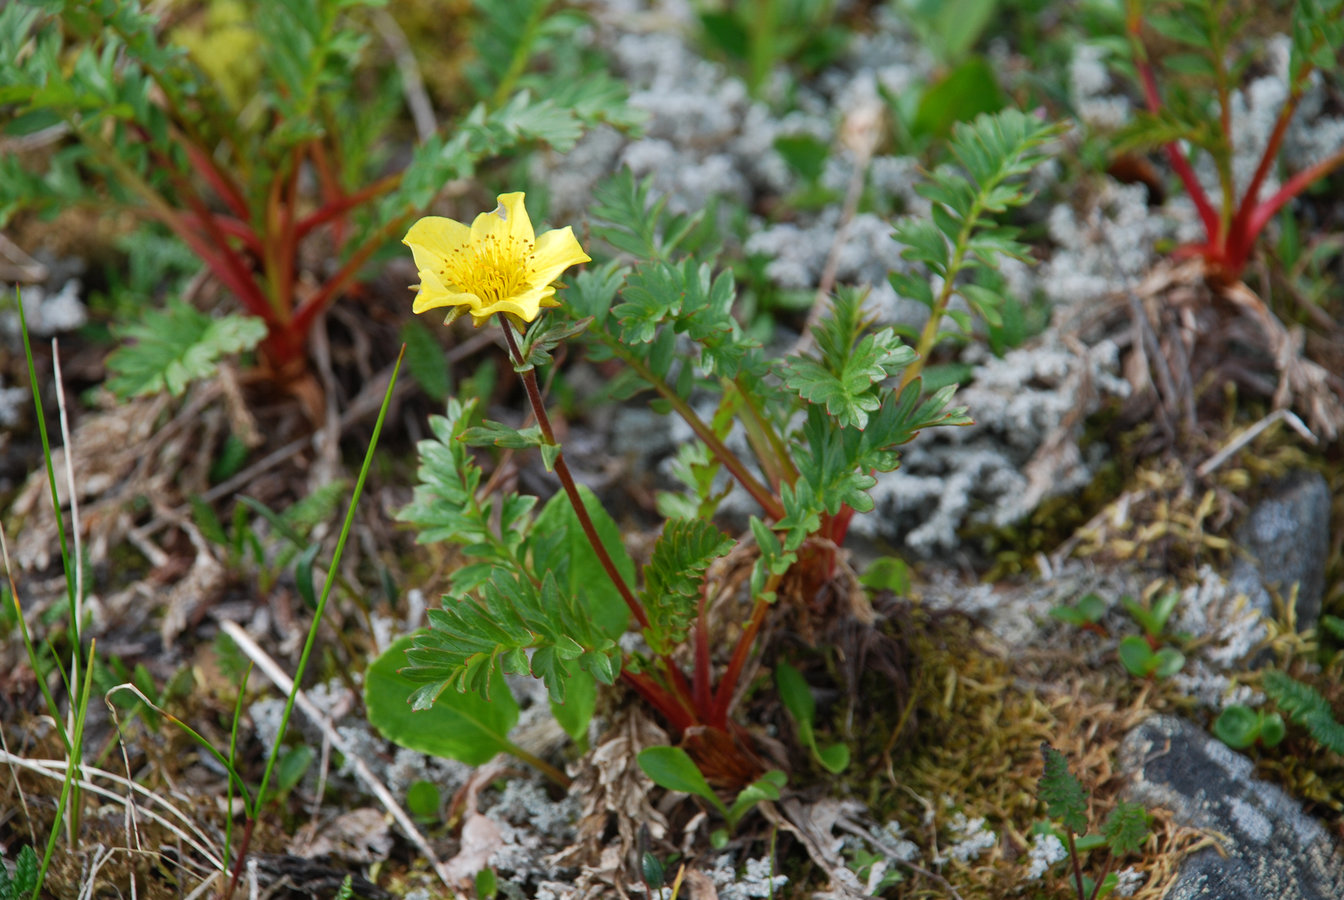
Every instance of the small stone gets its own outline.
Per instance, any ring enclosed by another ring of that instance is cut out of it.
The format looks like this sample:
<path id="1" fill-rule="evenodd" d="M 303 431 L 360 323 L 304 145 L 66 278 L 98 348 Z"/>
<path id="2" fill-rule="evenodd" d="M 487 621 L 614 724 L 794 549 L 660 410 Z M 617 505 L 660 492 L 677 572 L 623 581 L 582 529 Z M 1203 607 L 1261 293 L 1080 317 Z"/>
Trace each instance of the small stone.
<path id="1" fill-rule="evenodd" d="M 1273 603 L 1269 590 L 1275 590 L 1286 600 L 1297 585 L 1296 613 L 1299 630 L 1314 627 L 1320 613 L 1324 589 L 1325 569 L 1330 547 L 1331 493 L 1325 478 L 1316 472 L 1299 472 L 1285 478 L 1253 509 L 1237 534 L 1237 542 L 1252 559 L 1240 558 L 1234 565 L 1230 581 L 1234 590 L 1247 596 L 1251 606 L 1267 616 L 1273 615 Z"/>
<path id="2" fill-rule="evenodd" d="M 1323 827 L 1278 786 L 1254 778 L 1251 761 L 1181 718 L 1156 715 L 1129 732 L 1119 750 L 1120 769 L 1130 777 L 1129 798 L 1150 807 L 1170 809 L 1177 823 L 1219 834 L 1225 857 L 1210 847 L 1182 860 L 1177 881 L 1167 896 L 1170 900 L 1334 900 L 1344 897 L 1344 854 Z"/>

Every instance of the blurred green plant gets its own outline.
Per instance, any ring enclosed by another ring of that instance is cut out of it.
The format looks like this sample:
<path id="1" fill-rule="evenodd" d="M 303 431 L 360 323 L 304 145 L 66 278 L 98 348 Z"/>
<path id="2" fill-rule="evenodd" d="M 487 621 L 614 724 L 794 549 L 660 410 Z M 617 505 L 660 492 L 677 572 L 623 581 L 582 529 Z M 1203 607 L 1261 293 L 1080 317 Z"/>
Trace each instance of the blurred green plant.
<path id="1" fill-rule="evenodd" d="M 844 26 L 835 22 L 836 0 L 699 0 L 699 18 L 705 41 L 725 57 L 743 66 L 746 85 L 752 97 L 760 97 L 774 69 L 787 62 L 793 63 L 808 71 L 815 71 L 838 56 L 847 43 L 848 31 Z"/>
<path id="2" fill-rule="evenodd" d="M 481 163 L 538 144 L 566 151 L 595 123 L 631 124 L 622 89 L 597 63 L 567 78 L 523 80 L 539 49 L 564 43 L 583 22 L 570 12 L 557 16 L 547 0 L 483 3 L 471 31 L 482 64 L 475 81 L 483 97 L 452 123 L 418 144 L 406 169 L 387 175 L 392 120 L 399 106 L 397 77 L 365 67 L 366 15 L 380 0 L 294 0 L 250 21 L 244 47 L 226 41 L 256 72 L 247 76 L 247 92 L 210 74 L 234 69 L 199 63 L 197 57 L 161 34 L 159 17 L 136 0 L 18 0 L 0 7 L 0 108 L 5 136 L 51 141 L 55 148 L 42 154 L 7 153 L 0 158 L 0 223 L 22 208 L 47 212 L 77 206 L 99 209 L 126 205 L 169 227 L 252 316 L 266 324 L 259 348 L 263 361 L 279 377 L 303 368 L 306 335 L 321 313 L 354 282 L 365 265 L 451 181 L 471 177 Z M 233 328 L 228 342 L 173 315 L 147 319 L 129 332 L 141 341 L 117 356 L 116 367 L 136 377 L 117 382 L 124 395 L 197 376 L 216 354 L 257 346 L 258 332 Z M 528 30 L 507 15 L 525 8 Z M 154 344 L 175 344 L 180 351 L 168 358 Z"/>
<path id="3" fill-rule="evenodd" d="M 1301 0 L 1292 4 L 1286 96 L 1250 180 L 1239 191 L 1233 169 L 1237 139 L 1234 133 L 1234 92 L 1256 60 L 1240 39 L 1254 18 L 1253 7 L 1224 0 L 1126 0 L 1126 26 L 1135 66 L 1147 109 L 1121 136 L 1121 147 L 1161 147 L 1197 210 L 1206 234 L 1202 241 L 1178 250 L 1181 255 L 1202 257 L 1210 284 L 1227 286 L 1239 280 L 1261 231 L 1284 206 L 1344 163 L 1344 147 L 1290 176 L 1267 198 L 1260 197 L 1268 178 L 1275 172 L 1284 138 L 1303 98 L 1315 78 L 1336 73 L 1340 65 L 1340 51 L 1344 44 L 1344 0 Z M 1217 173 L 1219 201 L 1216 205 L 1199 181 L 1186 146 L 1207 154 Z M 1165 99 L 1159 89 L 1159 73 L 1169 75 Z"/>
<path id="4" fill-rule="evenodd" d="M 998 112 L 1006 106 L 1008 99 L 989 60 L 973 50 L 999 11 L 1001 0 L 895 0 L 892 5 L 899 11 L 918 37 L 920 45 L 932 54 L 936 63 L 936 74 L 923 89 L 890 94 L 887 98 L 906 143 L 917 149 L 928 145 L 930 141 L 947 139 L 956 123 L 969 122 L 982 114 Z"/>
<path id="5" fill-rule="evenodd" d="M 1270 669 L 1264 673 L 1262 684 L 1265 691 L 1289 717 L 1294 724 L 1305 727 L 1313 739 L 1321 746 L 1344 757 L 1344 726 L 1335 716 L 1330 701 L 1314 687 L 1282 671 Z"/>
<path id="6" fill-rule="evenodd" d="M 1105 635 L 1107 630 L 1100 624 L 1107 610 L 1106 602 L 1096 593 L 1087 593 L 1071 605 L 1059 605 L 1050 609 L 1049 614 L 1052 618 L 1079 628 Z"/>
<path id="7" fill-rule="evenodd" d="M 1122 801 L 1117 804 L 1106 817 L 1097 835 L 1087 836 L 1089 797 L 1080 780 L 1070 772 L 1065 756 L 1044 742 L 1041 746 L 1044 763 L 1044 771 L 1038 783 L 1037 797 L 1047 808 L 1047 815 L 1063 829 L 1051 829 L 1067 849 L 1078 900 L 1096 900 L 1111 893 L 1117 885 L 1117 877 L 1109 870 L 1116 860 L 1141 848 L 1150 836 L 1150 816 L 1140 804 Z M 1108 849 L 1109 857 L 1100 880 L 1085 876 L 1082 870 L 1082 854 L 1098 848 Z"/>
<path id="8" fill-rule="evenodd" d="M 0 900 L 23 900 L 37 895 L 41 886 L 39 878 L 39 862 L 36 852 L 31 844 L 27 844 L 22 847 L 14 858 L 12 871 L 3 859 L 0 859 Z"/>
<path id="9" fill-rule="evenodd" d="M 1180 592 L 1172 591 L 1161 595 L 1151 605 L 1141 604 L 1130 597 L 1121 597 L 1121 605 L 1143 629 L 1143 635 L 1126 635 L 1119 643 L 1117 651 L 1120 661 L 1131 674 L 1137 677 L 1162 679 L 1170 677 L 1180 671 L 1185 663 L 1185 656 L 1177 648 L 1165 644 L 1167 623 L 1180 599 Z"/>
<path id="10" fill-rule="evenodd" d="M 657 746 L 647 748 L 639 753 L 637 759 L 640 768 L 659 786 L 702 798 L 718 811 L 727 823 L 727 831 L 717 831 L 711 834 L 711 843 L 717 848 L 724 847 L 728 838 L 728 831 L 733 830 L 744 815 L 762 801 L 778 800 L 788 780 L 782 771 L 769 770 L 739 791 L 731 804 L 725 804 L 708 782 L 688 753 L 679 747 Z"/>
<path id="11" fill-rule="evenodd" d="M 1287 734 L 1282 717 L 1277 713 L 1266 713 L 1262 710 L 1254 710 L 1242 704 L 1233 704 L 1223 709 L 1213 724 L 1212 729 L 1215 736 L 1234 749 L 1244 749 L 1258 743 L 1267 748 L 1277 746 Z"/>
<path id="12" fill-rule="evenodd" d="M 810 750 L 815 760 L 834 775 L 847 769 L 850 759 L 849 747 L 843 743 L 835 744 L 822 748 L 817 745 L 815 733 L 815 702 L 810 688 L 799 671 L 788 663 L 781 660 L 777 663 L 775 675 L 776 687 L 782 702 L 794 721 L 800 743 Z"/>

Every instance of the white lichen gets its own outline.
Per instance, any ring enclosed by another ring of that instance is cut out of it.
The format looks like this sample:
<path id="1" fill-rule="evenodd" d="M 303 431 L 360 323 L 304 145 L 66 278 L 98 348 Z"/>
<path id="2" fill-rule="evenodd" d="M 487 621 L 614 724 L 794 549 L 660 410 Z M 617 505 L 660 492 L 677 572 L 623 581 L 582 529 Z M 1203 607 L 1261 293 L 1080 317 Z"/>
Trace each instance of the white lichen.
<path id="1" fill-rule="evenodd" d="M 1066 859 L 1068 854 L 1062 841 L 1055 834 L 1045 833 L 1037 833 L 1034 837 L 1032 845 L 1028 852 L 1029 863 L 1027 869 L 1026 878 L 1033 880 L 1038 880 L 1056 863 Z"/>

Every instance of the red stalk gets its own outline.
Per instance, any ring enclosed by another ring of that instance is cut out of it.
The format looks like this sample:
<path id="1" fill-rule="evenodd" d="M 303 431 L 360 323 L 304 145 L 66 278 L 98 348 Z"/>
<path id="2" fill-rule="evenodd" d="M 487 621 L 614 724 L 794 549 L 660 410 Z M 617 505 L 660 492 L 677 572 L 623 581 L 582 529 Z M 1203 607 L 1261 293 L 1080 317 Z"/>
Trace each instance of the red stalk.
<path id="1" fill-rule="evenodd" d="M 554 459 L 554 470 L 562 485 L 587 539 L 611 581 L 642 628 L 649 628 L 650 622 L 642 606 L 620 574 L 598 534 L 579 493 L 576 484 L 560 450 Z M 557 444 L 533 368 L 521 374 L 538 425 L 546 442 L 553 445 Z M 510 322 L 501 318 L 501 324 L 511 359 L 521 365 L 523 361 Z"/>
<path id="2" fill-rule="evenodd" d="M 382 178 L 360 190 L 349 194 L 343 194 L 337 199 L 329 201 L 315 211 L 300 219 L 295 233 L 301 238 L 322 225 L 338 221 L 353 209 L 373 198 L 392 190 L 399 182 L 402 177 L 399 173 Z"/>
<path id="3" fill-rule="evenodd" d="M 769 604 L 759 598 L 755 603 L 748 626 L 739 637 L 728 666 L 720 680 L 715 693 L 714 702 L 706 724 L 721 729 L 726 729 L 728 709 L 736 689 L 736 685 L 756 636 L 762 626 Z"/>
<path id="4" fill-rule="evenodd" d="M 678 732 L 683 732 L 696 724 L 695 718 L 685 706 L 669 692 L 660 686 L 645 673 L 635 673 L 623 668 L 621 675 L 622 679 L 659 713 Z"/>
<path id="5" fill-rule="evenodd" d="M 181 215 L 182 220 L 189 226 L 200 231 L 206 231 L 212 228 L 220 233 L 239 241 L 250 251 L 260 256 L 262 243 L 249 224 L 229 215 L 214 213 L 208 215 L 213 221 L 213 226 L 207 226 L 200 216 L 193 213 Z"/>
<path id="6" fill-rule="evenodd" d="M 380 247 L 387 236 L 402 228 L 407 217 L 402 217 L 387 224 L 350 256 L 338 271 L 311 296 L 300 305 L 294 316 L 290 328 L 301 334 L 306 333 L 314 321 L 335 298 L 337 294 L 353 280 L 363 265 Z"/>
<path id="7" fill-rule="evenodd" d="M 1203 189 L 1184 154 L 1177 143 L 1172 141 L 1163 146 L 1171 165 L 1194 203 L 1204 225 L 1211 244 L 1222 242 L 1221 220 Z M 1146 103 L 1151 113 L 1158 114 L 1162 106 L 1153 72 L 1146 58 L 1136 59 L 1136 66 L 1140 76 Z"/>
<path id="8" fill-rule="evenodd" d="M 1258 207 L 1248 218 L 1245 233 L 1251 239 L 1258 235 L 1268 222 L 1287 202 L 1300 194 L 1312 183 L 1344 164 L 1344 150 L 1343 150 L 1295 174 L 1273 195 Z"/>
<path id="9" fill-rule="evenodd" d="M 291 152 L 291 165 L 280 207 L 277 211 L 280 227 L 277 244 L 279 244 L 278 271 L 279 282 L 274 288 L 282 297 L 281 306 L 292 328 L 294 309 L 295 266 L 298 242 L 295 233 L 295 226 L 300 174 L 301 150 L 295 147 Z"/>
<path id="10" fill-rule="evenodd" d="M 706 619 L 706 609 L 705 586 L 702 587 L 695 625 L 694 642 L 695 664 L 693 680 L 693 698 L 695 708 L 703 715 L 707 712 L 713 712 L 708 631 Z"/>
<path id="11" fill-rule="evenodd" d="M 242 192 L 233 182 L 231 178 L 217 166 L 209 154 L 191 140 L 184 140 L 183 144 L 189 161 L 200 175 L 209 183 L 221 200 L 238 218 L 247 219 L 250 211 Z"/>

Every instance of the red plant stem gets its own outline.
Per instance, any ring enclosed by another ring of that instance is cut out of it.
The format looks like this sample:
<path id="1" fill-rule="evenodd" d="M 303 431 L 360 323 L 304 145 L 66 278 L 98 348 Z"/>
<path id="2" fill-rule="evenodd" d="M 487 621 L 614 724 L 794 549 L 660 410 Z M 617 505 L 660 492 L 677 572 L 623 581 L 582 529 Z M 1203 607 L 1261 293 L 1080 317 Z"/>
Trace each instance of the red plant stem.
<path id="1" fill-rule="evenodd" d="M 1065 830 L 1067 839 L 1067 845 L 1072 865 L 1078 897 L 1082 900 L 1085 896 L 1085 892 L 1080 860 L 1077 850 L 1074 835 L 1072 830 L 1065 826 Z"/>
<path id="2" fill-rule="evenodd" d="M 1172 140 L 1163 146 L 1170 163 L 1194 203 L 1204 225 L 1210 243 L 1221 247 L 1223 240 L 1221 219 L 1209 200 L 1178 143 Z M 1146 103 L 1151 113 L 1158 114 L 1162 106 L 1152 68 L 1141 48 L 1137 30 L 1133 30 L 1132 36 L 1137 46 L 1135 64 L 1140 77 Z"/>
<path id="3" fill-rule="evenodd" d="M 315 141 L 310 144 L 309 153 L 317 172 L 323 201 L 321 207 L 325 208 L 339 203 L 343 200 L 345 193 L 334 170 L 325 143 Z M 334 220 L 332 226 L 332 235 L 335 246 L 339 249 L 343 248 L 347 237 L 347 221 L 343 214 Z"/>
<path id="4" fill-rule="evenodd" d="M 762 626 L 769 604 L 762 599 L 756 599 L 750 619 L 747 626 L 739 637 L 729 663 L 718 684 L 711 713 L 707 718 L 706 724 L 722 729 L 726 729 L 728 709 L 736 689 L 736 685 L 756 636 Z"/>
<path id="5" fill-rule="evenodd" d="M 683 732 L 697 723 L 695 717 L 690 711 L 676 696 L 660 686 L 646 674 L 633 672 L 623 668 L 621 675 L 622 679 L 659 713 L 678 732 Z"/>
<path id="6" fill-rule="evenodd" d="M 315 229 L 330 222 L 337 222 L 351 210 L 373 198 L 386 193 L 395 188 L 402 178 L 399 173 L 385 177 L 354 193 L 340 195 L 338 199 L 331 200 L 315 211 L 299 220 L 296 230 L 297 236 L 301 239 Z"/>
<path id="7" fill-rule="evenodd" d="M 403 227 L 409 215 L 391 221 L 372 236 L 353 253 L 336 273 L 330 278 L 310 297 L 300 305 L 291 322 L 290 329 L 298 335 L 305 334 L 315 320 L 335 298 L 339 292 L 355 278 L 364 264 L 382 245 L 385 240 Z"/>
<path id="8" fill-rule="evenodd" d="M 1248 218 L 1244 233 L 1247 239 L 1247 247 L 1277 212 L 1290 200 L 1297 196 L 1315 181 L 1327 175 L 1344 163 L 1344 149 L 1295 174 L 1270 198 L 1258 206 Z"/>
<path id="9" fill-rule="evenodd" d="M 278 325 L 264 292 L 256 280 L 251 270 L 230 246 L 227 237 L 203 202 L 188 185 L 175 178 L 180 195 L 194 213 L 194 223 L 200 226 L 202 232 L 196 232 L 182 216 L 160 197 L 158 205 L 151 203 L 153 214 L 157 216 L 185 241 L 222 283 L 234 293 L 246 309 L 266 322 L 273 331 Z"/>
<path id="10" fill-rule="evenodd" d="M 245 822 L 236 860 L 225 890 L 222 896 L 227 899 L 232 897 L 237 887 L 241 873 L 245 865 L 251 839 L 256 823 L 256 817 L 248 817 Z"/>
<path id="11" fill-rule="evenodd" d="M 707 585 L 702 585 L 695 624 L 694 641 L 695 664 L 693 679 L 693 699 L 695 707 L 703 715 L 712 712 L 713 702 L 711 683 L 710 656 L 706 615 L 706 596 Z"/>
<path id="12" fill-rule="evenodd" d="M 278 238 L 282 229 L 281 220 L 283 201 L 283 176 L 278 170 L 271 179 L 264 208 L 262 212 L 265 232 L 270 239 L 265 242 L 262 266 L 267 287 L 268 302 L 272 308 L 274 314 L 285 330 L 289 328 L 291 313 L 282 296 L 277 296 L 276 291 L 281 290 L 278 269 L 278 260 L 283 251 L 279 244 Z"/>
<path id="13" fill-rule="evenodd" d="M 1277 158 L 1283 140 L 1300 98 L 1300 91 L 1293 91 L 1285 102 L 1279 114 L 1269 140 L 1243 196 L 1230 229 L 1231 241 L 1236 241 L 1244 231 L 1259 204 L 1259 192 L 1274 162 Z M 1251 242 L 1246 241 L 1247 249 Z"/>
<path id="14" fill-rule="evenodd" d="M 189 161 L 195 169 L 211 186 L 224 204 L 240 219 L 247 219 L 250 211 L 242 192 L 227 174 L 219 168 L 209 154 L 194 142 L 184 139 L 183 144 Z"/>
<path id="15" fill-rule="evenodd" d="M 278 266 L 279 283 L 274 287 L 283 299 L 281 305 L 286 319 L 292 322 L 294 311 L 295 265 L 298 253 L 298 240 L 295 234 L 295 228 L 302 154 L 301 148 L 296 147 L 291 152 L 291 166 L 286 185 L 287 193 L 283 198 L 278 214 L 280 223 Z"/>
<path id="16" fill-rule="evenodd" d="M 193 213 L 180 214 L 182 219 L 189 227 L 204 232 L 212 229 L 241 242 L 247 250 L 261 256 L 262 243 L 249 224 L 232 216 L 223 214 L 208 214 L 213 223 L 208 226 L 201 217 Z"/>
<path id="17" fill-rule="evenodd" d="M 561 451 L 557 451 L 554 463 L 554 470 L 562 485 L 587 539 L 611 581 L 642 628 L 648 628 L 650 623 L 645 611 L 616 567 L 605 546 L 598 535 Z M 557 444 L 537 381 L 534 368 L 521 373 L 535 418 L 546 442 L 553 445 Z M 502 318 L 501 323 L 510 356 L 520 367 L 524 362 L 510 323 Z"/>

